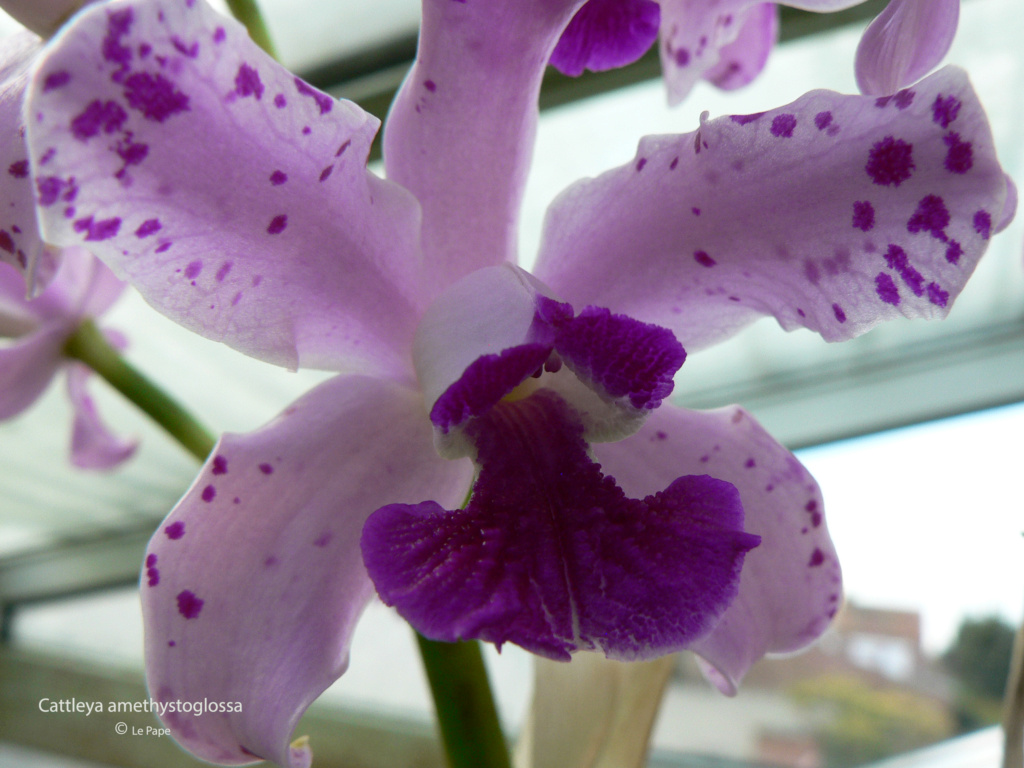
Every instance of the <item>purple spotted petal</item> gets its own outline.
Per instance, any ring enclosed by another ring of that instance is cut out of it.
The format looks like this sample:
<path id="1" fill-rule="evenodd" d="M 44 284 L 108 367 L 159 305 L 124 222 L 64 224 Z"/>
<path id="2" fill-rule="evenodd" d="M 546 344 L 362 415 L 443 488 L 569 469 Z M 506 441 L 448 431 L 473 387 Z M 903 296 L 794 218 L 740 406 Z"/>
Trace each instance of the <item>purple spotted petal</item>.
<path id="1" fill-rule="evenodd" d="M 86 390 L 86 384 L 91 372 L 84 365 L 73 364 L 68 367 L 68 390 L 74 413 L 71 444 L 71 460 L 74 465 L 84 469 L 97 469 L 104 470 L 114 468 L 134 455 L 138 445 L 138 440 L 120 437 L 112 432 L 100 418 L 93 400 Z"/>
<path id="2" fill-rule="evenodd" d="M 406 192 L 369 174 L 364 165 L 378 122 L 349 102 L 336 101 L 296 79 L 251 42 L 242 26 L 213 12 L 204 2 L 122 1 L 88 8 L 46 49 L 34 73 L 28 129 L 43 228 L 49 240 L 63 245 L 84 244 L 140 289 L 149 302 L 189 328 L 255 356 L 283 365 L 395 371 L 408 375 L 407 358 L 420 301 L 415 237 L 418 207 Z"/>
<path id="3" fill-rule="evenodd" d="M 744 555 L 758 540 L 742 531 L 743 512 L 733 486 L 702 475 L 674 478 L 664 490 L 642 499 L 631 499 L 588 458 L 582 427 L 560 397 L 543 390 L 522 401 L 501 404 L 470 425 L 481 468 L 467 509 L 450 512 L 433 500 L 411 505 L 391 504 L 372 514 L 363 530 L 362 548 L 367 568 L 380 595 L 424 635 L 443 641 L 477 638 L 498 644 L 511 642 L 544 656 L 565 660 L 576 649 L 599 649 L 612 658 L 627 660 L 653 657 L 687 646 L 706 633 L 732 599 Z"/>
<path id="4" fill-rule="evenodd" d="M 718 63 L 709 67 L 703 74 L 703 78 L 723 90 L 734 90 L 750 83 L 763 69 L 778 37 L 778 11 L 775 3 L 767 2 L 752 7 L 743 17 L 737 38 L 732 42 L 722 46 L 718 53 Z"/>
<path id="5" fill-rule="evenodd" d="M 413 192 L 423 207 L 423 248 L 430 288 L 435 293 L 479 267 L 515 260 L 519 210 L 533 145 L 537 116 L 537 100 L 543 71 L 560 34 L 583 0 L 522 0 L 518 2 L 454 2 L 450 0 L 425 0 L 417 59 L 391 109 L 384 138 L 384 158 L 388 177 Z"/>
<path id="6" fill-rule="evenodd" d="M 841 581 L 839 565 L 825 524 L 821 494 L 811 475 L 743 410 L 736 407 L 701 413 L 664 405 L 650 417 L 640 432 L 624 441 L 592 446 L 596 458 L 630 495 L 641 495 L 656 490 L 682 473 L 705 473 L 733 484 L 738 489 L 745 513 L 745 530 L 761 537 L 761 544 L 746 556 L 737 597 L 710 633 L 691 647 L 713 665 L 712 678 L 721 689 L 732 693 L 750 666 L 766 653 L 794 651 L 808 644 L 824 631 L 841 602 Z"/>
<path id="7" fill-rule="evenodd" d="M 3 0 L 2 6 L 4 11 L 26 27 L 39 35 L 46 36 L 52 35 L 64 21 L 70 17 L 79 7 L 84 5 L 91 0 Z"/>
<path id="8" fill-rule="evenodd" d="M 1001 222 L 1008 189 L 983 111 L 962 70 L 947 68 L 893 97 L 878 99 L 815 90 L 789 106 L 756 115 L 728 116 L 706 122 L 693 134 L 644 138 L 634 162 L 568 188 L 550 207 L 535 274 L 574 307 L 590 303 L 671 329 L 689 352 L 720 340 L 761 315 L 774 315 L 784 328 L 808 327 L 831 341 L 852 338 L 882 320 L 897 316 L 934 318 L 945 316 L 985 249 L 997 223 Z"/>
<path id="9" fill-rule="evenodd" d="M 152 538 L 141 578 L 149 693 L 162 703 L 181 701 L 240 702 L 240 712 L 169 713 L 162 716 L 177 740 L 202 759 L 229 764 L 249 763 L 261 757 L 287 767 L 308 764 L 308 754 L 289 755 L 291 733 L 305 708 L 346 669 L 351 632 L 373 591 L 357 549 L 363 522 L 372 511 L 387 502 L 415 502 L 428 496 L 450 506 L 464 498 L 473 471 L 469 462 L 445 462 L 435 455 L 419 395 L 388 381 L 359 377 L 339 377 L 322 384 L 261 430 L 247 435 L 227 435 L 221 439 L 196 482 Z"/>
<path id="10" fill-rule="evenodd" d="M 863 35 L 856 53 L 856 78 L 860 92 L 871 95 L 888 95 L 914 83 L 939 64 L 951 45 L 957 28 L 960 0 L 890 0 L 888 5 L 871 24 Z"/>
<path id="11" fill-rule="evenodd" d="M 670 104 L 681 102 L 700 78 L 706 78 L 723 88 L 737 88 L 758 74 L 774 42 L 775 30 L 774 11 L 766 8 L 768 4 L 751 0 L 660 0 L 661 10 L 660 56 Z M 822 12 L 838 10 L 857 4 L 863 0 L 787 0 L 779 4 Z"/>
<path id="12" fill-rule="evenodd" d="M 36 222 L 34 189 L 29 167 L 29 153 L 23 136 L 22 102 L 27 82 L 28 70 L 40 47 L 40 40 L 34 35 L 24 32 L 5 38 L 0 49 L 0 170 L 0 261 L 12 265 L 22 273 L 26 287 L 22 293 L 37 293 L 45 287 L 56 270 L 58 260 L 54 251 L 42 243 Z"/>
<path id="13" fill-rule="evenodd" d="M 657 39 L 660 19 L 660 7 L 652 0 L 589 0 L 574 16 L 562 34 L 551 56 L 550 64 L 563 73 L 572 76 L 578 76 L 585 70 L 602 71 L 628 65 L 641 57 Z"/>
<path id="14" fill-rule="evenodd" d="M 63 361 L 62 348 L 68 333 L 68 327 L 61 323 L 49 323 L 26 335 L 0 346 L 0 420 L 11 418 L 26 409 L 44 392 Z"/>

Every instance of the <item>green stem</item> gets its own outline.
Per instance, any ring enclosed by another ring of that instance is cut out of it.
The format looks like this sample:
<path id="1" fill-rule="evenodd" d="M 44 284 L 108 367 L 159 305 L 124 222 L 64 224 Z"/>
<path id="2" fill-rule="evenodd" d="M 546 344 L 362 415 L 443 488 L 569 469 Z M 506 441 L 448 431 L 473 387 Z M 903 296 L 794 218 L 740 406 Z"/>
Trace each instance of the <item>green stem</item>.
<path id="1" fill-rule="evenodd" d="M 279 59 L 265 23 L 255 0 L 227 0 L 227 4 L 233 16 L 246 27 L 252 40 L 273 58 Z"/>
<path id="2" fill-rule="evenodd" d="M 479 643 L 475 641 L 452 643 L 432 641 L 417 633 L 417 639 L 434 700 L 443 742 L 450 768 L 510 768 L 509 752 L 500 725 Z"/>
<path id="3" fill-rule="evenodd" d="M 108 341 L 92 320 L 85 320 L 65 344 L 64 351 L 66 356 L 83 362 L 148 415 L 200 461 L 205 461 L 216 442 L 211 434 L 177 403 L 127 363 Z"/>

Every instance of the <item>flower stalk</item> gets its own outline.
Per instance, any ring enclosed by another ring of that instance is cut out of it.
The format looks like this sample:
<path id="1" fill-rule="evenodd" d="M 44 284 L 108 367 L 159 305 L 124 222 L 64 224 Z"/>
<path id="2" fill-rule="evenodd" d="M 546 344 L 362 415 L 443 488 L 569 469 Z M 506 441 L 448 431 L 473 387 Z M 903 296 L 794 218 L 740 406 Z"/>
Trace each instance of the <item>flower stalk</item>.
<path id="1" fill-rule="evenodd" d="M 68 339 L 63 349 L 65 356 L 83 362 L 150 417 L 197 459 L 204 461 L 214 446 L 215 440 L 205 428 L 179 404 L 126 362 L 120 354 L 107 340 L 92 320 L 86 319 Z"/>
<path id="2" fill-rule="evenodd" d="M 263 17 L 255 0 L 227 0 L 227 4 L 233 16 L 245 26 L 254 42 L 267 53 L 275 59 L 279 59 Z"/>
<path id="3" fill-rule="evenodd" d="M 432 692 L 443 743 L 450 768 L 511 768 L 507 744 L 502 733 L 479 643 L 475 641 L 452 643 L 432 641 L 417 633 L 416 637 Z"/>
<path id="4" fill-rule="evenodd" d="M 1015 638 L 1010 671 L 1006 688 L 1003 711 L 1004 750 L 1002 768 L 1022 768 L 1024 764 L 1024 625 L 1022 625 Z"/>

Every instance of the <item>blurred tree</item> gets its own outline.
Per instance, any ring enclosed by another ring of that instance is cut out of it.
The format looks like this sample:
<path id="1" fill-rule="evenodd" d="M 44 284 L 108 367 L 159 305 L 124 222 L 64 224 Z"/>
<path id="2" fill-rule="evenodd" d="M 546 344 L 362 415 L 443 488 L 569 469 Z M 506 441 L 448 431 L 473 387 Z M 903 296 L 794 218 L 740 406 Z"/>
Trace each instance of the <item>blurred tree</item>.
<path id="1" fill-rule="evenodd" d="M 1001 704 L 1010 665 L 1015 629 L 997 616 L 981 619 L 965 619 L 960 625 L 956 639 L 942 656 L 942 662 L 949 673 L 956 679 L 958 685 L 954 708 L 960 732 L 967 732 L 999 721 Z"/>

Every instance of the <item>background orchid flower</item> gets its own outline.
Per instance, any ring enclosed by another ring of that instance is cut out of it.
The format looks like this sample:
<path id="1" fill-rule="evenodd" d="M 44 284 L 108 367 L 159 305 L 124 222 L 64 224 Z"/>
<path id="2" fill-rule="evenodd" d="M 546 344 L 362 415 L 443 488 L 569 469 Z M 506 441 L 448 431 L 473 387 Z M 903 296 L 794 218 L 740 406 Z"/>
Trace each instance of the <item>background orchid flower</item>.
<path id="1" fill-rule="evenodd" d="M 85 10 L 49 45 L 34 71 L 28 110 L 32 171 L 76 192 L 73 206 L 38 197 L 45 236 L 62 245 L 86 242 L 159 309 L 191 329 L 273 363 L 340 370 L 258 432 L 223 436 L 196 481 L 151 541 L 142 578 L 148 677 L 155 699 L 241 702 L 241 711 L 202 716 L 172 710 L 165 718 L 177 738 L 203 759 L 238 764 L 262 757 L 293 766 L 308 762 L 309 752 L 287 741 L 302 711 L 345 669 L 352 630 L 374 587 L 422 633 L 515 642 L 552 658 L 595 647 L 616 658 L 643 658 L 689 646 L 706 658 L 714 682 L 729 692 L 763 653 L 799 649 L 823 632 L 841 599 L 839 566 L 824 523 L 821 494 L 806 470 L 739 408 L 700 414 L 665 403 L 684 351 L 717 342 L 762 314 L 840 341 L 892 316 L 942 317 L 965 283 L 1001 216 L 1007 191 L 982 110 L 962 72 L 941 71 L 896 105 L 818 90 L 769 113 L 708 119 L 692 134 L 646 138 L 632 163 L 569 188 L 551 207 L 535 275 L 514 267 L 518 213 L 532 145 L 542 71 L 579 1 L 525 0 L 483 3 L 425 0 L 418 58 L 394 105 L 384 137 L 386 181 L 364 166 L 377 121 L 351 103 L 333 100 L 288 73 L 200 0 L 119 1 Z"/>
<path id="2" fill-rule="evenodd" d="M 59 263 L 59 249 L 44 244 L 38 230 L 35 212 L 36 195 L 54 194 L 58 197 L 73 198 L 73 186 L 60 190 L 52 189 L 43 178 L 34 183 L 29 173 L 28 149 L 26 145 L 22 106 L 28 79 L 28 70 L 42 43 L 35 34 L 25 31 L 7 37 L 0 44 L 0 160 L 0 208 L 3 212 L 0 222 L 0 263 L 8 264 L 22 274 L 29 294 L 39 293 L 52 278 Z"/>
<path id="3" fill-rule="evenodd" d="M 549 62 L 566 75 L 578 76 L 586 69 L 601 71 L 626 65 L 639 59 L 660 36 L 660 57 L 670 105 L 680 103 L 699 80 L 704 79 L 725 90 L 738 88 L 752 81 L 762 70 L 777 39 L 779 4 L 816 12 L 833 12 L 859 4 L 862 0 L 787 0 L 781 3 L 734 0 L 714 3 L 698 0 L 588 0 L 576 14 L 562 35 Z"/>
<path id="4" fill-rule="evenodd" d="M 26 409 L 44 392 L 58 372 L 66 370 L 69 396 L 74 412 L 71 442 L 71 460 L 78 468 L 109 469 L 132 457 L 137 442 L 116 436 L 101 422 L 92 399 L 86 390 L 86 381 L 91 372 L 86 366 L 69 360 L 64 353 L 64 345 L 84 320 L 97 317 L 106 311 L 120 295 L 124 286 L 109 269 L 82 248 L 72 247 L 65 250 L 60 268 L 47 289 L 34 299 L 25 300 L 25 280 L 16 270 L 5 264 L 0 264 L 0 338 L 7 341 L 0 349 L 0 419 L 12 418 Z M 115 335 L 114 341 L 123 345 L 123 339 Z"/>
<path id="5" fill-rule="evenodd" d="M 914 83 L 938 65 L 947 52 L 954 39 L 959 17 L 960 0 L 891 0 L 886 8 L 869 26 L 862 38 L 856 52 L 856 77 L 858 87 L 862 93 L 882 96 L 891 94 Z"/>

